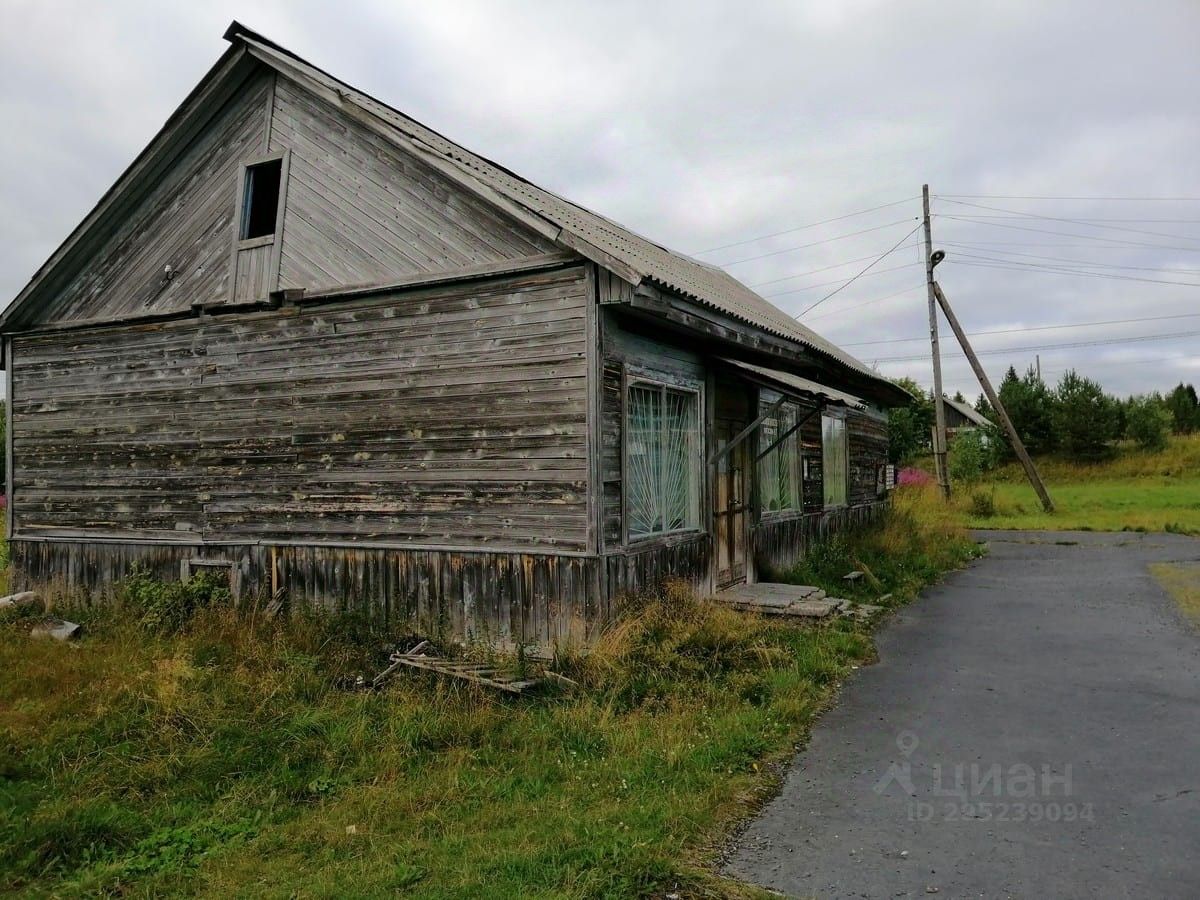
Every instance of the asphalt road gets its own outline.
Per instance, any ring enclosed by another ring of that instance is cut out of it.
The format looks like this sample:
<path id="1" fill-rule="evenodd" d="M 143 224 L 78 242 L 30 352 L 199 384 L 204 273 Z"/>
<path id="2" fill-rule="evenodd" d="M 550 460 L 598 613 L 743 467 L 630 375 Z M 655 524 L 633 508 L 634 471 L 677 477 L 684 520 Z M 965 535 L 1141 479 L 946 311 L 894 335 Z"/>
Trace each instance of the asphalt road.
<path id="1" fill-rule="evenodd" d="M 728 857 L 727 874 L 797 897 L 977 897 L 1200 898 L 1200 632 L 1186 622 L 1146 569 L 1149 562 L 1200 560 L 1200 540 L 1175 535 L 989 532 L 990 554 L 931 590 L 884 626 L 878 636 L 880 662 L 857 672 L 844 686 L 839 703 L 818 722 L 808 747 L 794 760 L 780 794 L 740 836 Z"/>

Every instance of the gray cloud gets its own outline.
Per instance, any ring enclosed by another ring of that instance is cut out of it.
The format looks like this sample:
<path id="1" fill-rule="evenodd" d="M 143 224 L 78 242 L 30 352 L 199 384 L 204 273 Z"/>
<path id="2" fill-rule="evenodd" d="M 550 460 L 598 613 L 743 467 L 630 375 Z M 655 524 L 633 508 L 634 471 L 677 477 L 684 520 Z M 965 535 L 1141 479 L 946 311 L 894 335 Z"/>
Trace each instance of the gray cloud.
<path id="1" fill-rule="evenodd" d="M 677 250 L 694 252 L 918 195 L 923 180 L 939 195 L 1200 197 L 1200 124 L 1194 86 L 1200 82 L 1200 6 L 1186 0 L 1137 5 L 1115 2 L 890 3 L 861 0 L 818 3 L 379 3 L 7 4 L 0 39 L 0 113 L 10 129 L 0 152 L 0 296 L 11 298 L 114 180 L 226 46 L 219 35 L 234 17 L 474 149 Z M 1022 213 L 1077 219 L 1185 220 L 1105 224 L 1179 236 L 1171 238 L 1054 221 L 980 219 L 997 213 L 936 199 L 935 240 L 951 252 L 939 275 L 970 331 L 1199 313 L 1200 287 L 1059 274 L 1026 265 L 1105 263 L 1096 273 L 1200 284 L 1200 201 L 969 200 Z M 922 353 L 923 343 L 865 344 L 926 334 L 918 250 L 907 245 L 876 268 L 906 267 L 866 275 L 803 319 L 868 361 Z M 728 267 L 795 314 L 867 264 L 833 265 L 884 252 L 912 226 L 901 224 Z M 1073 364 L 1119 393 L 1168 388 L 1180 379 L 1200 380 L 1200 339 L 1176 339 L 1044 351 L 1042 367 L 1051 379 Z M 983 351 L 1200 330 L 1197 318 L 980 337 Z M 709 261 L 728 263 L 919 215 L 915 198 L 905 205 L 708 254 Z M 951 345 L 946 360 L 947 388 L 977 394 L 968 367 Z M 1033 350 L 984 356 L 992 375 L 1033 362 Z M 929 361 L 880 362 L 881 371 L 929 382 Z M 966 254 L 1027 264 L 996 269 Z"/>

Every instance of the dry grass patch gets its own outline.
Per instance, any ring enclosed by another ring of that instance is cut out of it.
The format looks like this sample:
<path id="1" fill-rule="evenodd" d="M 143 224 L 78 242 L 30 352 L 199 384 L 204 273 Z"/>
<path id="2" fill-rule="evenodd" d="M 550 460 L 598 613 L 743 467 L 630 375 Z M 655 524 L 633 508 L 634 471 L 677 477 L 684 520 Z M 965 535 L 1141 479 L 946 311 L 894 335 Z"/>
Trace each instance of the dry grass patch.
<path id="1" fill-rule="evenodd" d="M 1183 563 L 1156 563 L 1149 566 L 1151 572 L 1167 592 L 1171 595 L 1187 618 L 1194 624 L 1200 627 L 1200 562 L 1185 562 Z"/>

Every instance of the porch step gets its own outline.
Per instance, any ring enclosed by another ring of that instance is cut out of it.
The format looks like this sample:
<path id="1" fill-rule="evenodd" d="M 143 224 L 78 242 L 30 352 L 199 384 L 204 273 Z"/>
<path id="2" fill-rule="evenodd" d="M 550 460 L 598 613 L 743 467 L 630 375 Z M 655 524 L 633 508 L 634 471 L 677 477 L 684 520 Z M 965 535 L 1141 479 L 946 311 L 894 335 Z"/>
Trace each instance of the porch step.
<path id="1" fill-rule="evenodd" d="M 823 620 L 837 611 L 842 600 L 828 598 L 819 587 L 761 582 L 753 585 L 737 585 L 717 594 L 717 599 L 730 605 L 736 609 L 770 615 L 781 615 Z"/>

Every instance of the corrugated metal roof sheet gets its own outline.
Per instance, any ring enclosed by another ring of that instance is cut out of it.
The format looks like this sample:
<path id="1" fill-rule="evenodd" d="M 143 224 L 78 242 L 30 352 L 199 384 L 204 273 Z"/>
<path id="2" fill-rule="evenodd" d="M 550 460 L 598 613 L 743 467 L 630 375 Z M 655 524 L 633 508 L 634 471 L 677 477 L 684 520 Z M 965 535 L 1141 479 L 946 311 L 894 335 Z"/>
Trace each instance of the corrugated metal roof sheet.
<path id="1" fill-rule="evenodd" d="M 866 409 L 866 403 L 860 398 L 837 390 L 808 379 L 778 370 L 759 366 L 732 359 L 723 359 L 724 362 L 779 385 L 782 389 L 795 391 L 821 397 L 859 409 Z"/>
<path id="2" fill-rule="evenodd" d="M 860 361 L 815 333 L 719 268 L 671 250 L 645 238 L 603 216 L 536 185 L 474 153 L 376 99 L 348 85 L 265 38 L 234 23 L 226 37 L 240 39 L 268 55 L 280 55 L 307 75 L 397 130 L 406 137 L 422 143 L 439 156 L 450 161 L 493 190 L 616 259 L 650 281 L 769 332 L 797 342 L 867 376 L 892 384 Z"/>

